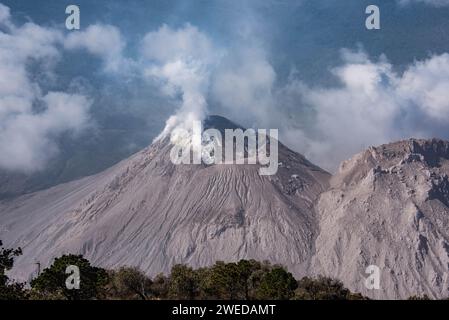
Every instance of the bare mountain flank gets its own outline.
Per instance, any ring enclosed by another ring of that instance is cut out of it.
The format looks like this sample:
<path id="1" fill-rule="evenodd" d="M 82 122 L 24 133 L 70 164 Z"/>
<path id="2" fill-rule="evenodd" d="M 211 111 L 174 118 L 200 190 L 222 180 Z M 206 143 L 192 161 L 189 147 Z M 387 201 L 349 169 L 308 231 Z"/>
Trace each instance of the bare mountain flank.
<path id="1" fill-rule="evenodd" d="M 111 268 L 126 265 L 138 266 L 152 276 L 160 272 L 168 272 L 173 264 L 184 263 L 197 267 L 213 264 L 216 260 L 233 261 L 243 258 L 251 258 L 284 264 L 299 275 L 306 275 L 314 249 L 314 240 L 317 234 L 317 222 L 313 207 L 318 195 L 326 189 L 330 175 L 312 164 L 299 154 L 279 145 L 279 170 L 275 176 L 259 176 L 259 165 L 173 165 L 169 157 L 171 148 L 170 142 L 166 139 L 154 143 L 146 149 L 100 174 L 15 199 L 0 202 L 1 231 L 0 236 L 9 246 L 21 246 L 26 254 L 18 259 L 14 274 L 21 279 L 26 278 L 37 268 L 34 264 L 38 259 L 45 267 L 55 257 L 63 253 L 81 253 L 96 264 Z M 206 122 L 206 127 L 233 128 L 238 126 L 221 117 L 211 117 Z"/>
<path id="2" fill-rule="evenodd" d="M 418 140 L 412 139 L 377 147 L 372 147 L 342 164 L 338 173 L 332 177 L 330 190 L 322 194 L 317 205 L 320 223 L 320 233 L 316 241 L 317 252 L 313 258 L 313 271 L 339 278 L 350 288 L 375 298 L 404 298 L 417 294 L 427 294 L 433 297 L 449 297 L 449 281 L 448 277 L 449 255 L 449 143 L 441 140 Z M 368 265 L 377 265 L 380 269 L 380 290 L 367 290 L 364 284 L 365 270 Z"/>

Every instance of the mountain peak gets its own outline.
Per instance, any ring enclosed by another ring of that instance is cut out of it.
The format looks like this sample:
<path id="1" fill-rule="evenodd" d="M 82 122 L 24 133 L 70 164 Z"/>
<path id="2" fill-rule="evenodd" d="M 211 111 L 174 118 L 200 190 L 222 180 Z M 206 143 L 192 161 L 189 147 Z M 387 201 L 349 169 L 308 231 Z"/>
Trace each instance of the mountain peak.
<path id="1" fill-rule="evenodd" d="M 339 170 L 339 174 L 353 175 L 349 173 L 356 169 L 363 176 L 368 171 L 374 168 L 379 167 L 386 168 L 411 162 L 421 162 L 429 167 L 439 167 L 449 159 L 449 142 L 444 140 L 434 138 L 432 139 L 418 139 L 412 138 L 407 140 L 403 140 L 378 146 L 372 146 L 365 150 L 355 155 L 341 164 Z"/>
<path id="2" fill-rule="evenodd" d="M 244 129 L 243 127 L 226 118 L 222 116 L 216 115 L 211 115 L 206 117 L 204 121 L 203 120 L 204 129 L 216 129 L 220 131 L 220 132 L 224 132 L 225 129 Z"/>
<path id="3" fill-rule="evenodd" d="M 315 265 L 323 268 L 325 274 L 332 274 L 355 290 L 374 298 L 392 298 L 405 297 L 415 294 L 425 293 L 433 297 L 447 297 L 449 281 L 442 276 L 446 273 L 449 260 L 449 238 L 446 231 L 448 223 L 449 201 L 449 142 L 437 139 L 409 139 L 375 147 L 371 147 L 343 163 L 339 172 L 332 177 L 330 189 L 322 194 L 319 199 L 318 208 L 322 217 L 321 232 L 316 242 L 316 247 L 320 249 L 315 257 Z M 363 276 L 353 276 L 363 274 L 369 265 L 377 266 L 381 272 L 382 284 L 380 290 L 366 290 Z"/>
<path id="4" fill-rule="evenodd" d="M 434 138 L 430 139 L 420 139 L 410 138 L 412 139 L 404 140 L 400 141 L 382 145 L 378 147 L 372 147 L 368 149 L 388 157 L 401 157 L 405 156 L 409 154 L 418 154 L 424 157 L 438 158 L 442 158 L 449 159 L 449 142 L 444 140 Z"/>
<path id="5" fill-rule="evenodd" d="M 26 254 L 18 259 L 14 275 L 20 279 L 26 278 L 34 269 L 33 261 L 38 258 L 43 265 L 47 265 L 57 256 L 65 252 L 80 253 L 100 265 L 113 268 L 124 265 L 137 266 L 150 275 L 169 271 L 174 264 L 184 263 L 197 267 L 213 264 L 216 260 L 233 261 L 248 258 L 267 260 L 290 267 L 296 275 L 305 275 L 313 252 L 313 243 L 317 228 L 313 205 L 321 192 L 327 188 L 330 175 L 307 161 L 299 154 L 286 148 L 279 148 L 278 172 L 270 176 L 261 176 L 259 172 L 260 166 L 248 164 L 226 164 L 208 165 L 174 164 L 169 157 L 173 147 L 166 139 L 154 142 L 151 146 L 105 171 L 96 175 L 17 199 L 9 203 L 0 203 L 3 225 L 8 231 L 1 236 L 13 246 L 17 244 L 26 250 Z M 220 130 L 242 128 L 225 118 L 218 116 L 209 116 L 205 121 L 205 128 L 212 127 Z M 141 257 L 152 257 L 146 260 Z"/>

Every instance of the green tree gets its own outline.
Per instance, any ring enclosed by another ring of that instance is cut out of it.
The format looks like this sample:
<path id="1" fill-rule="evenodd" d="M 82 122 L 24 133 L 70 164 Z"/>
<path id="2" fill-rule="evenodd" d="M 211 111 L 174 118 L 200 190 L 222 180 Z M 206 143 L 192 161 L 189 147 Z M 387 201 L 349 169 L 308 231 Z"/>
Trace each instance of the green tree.
<path id="1" fill-rule="evenodd" d="M 40 275 L 31 282 L 32 288 L 44 296 L 56 296 L 60 295 L 69 300 L 84 300 L 97 298 L 101 298 L 103 291 L 103 289 L 107 282 L 107 272 L 103 269 L 91 266 L 90 262 L 81 255 L 63 255 L 62 257 L 55 259 L 54 263 L 48 268 L 44 269 Z M 68 289 L 66 286 L 66 281 L 69 275 L 66 272 L 66 268 L 71 265 L 78 266 L 80 273 L 80 289 Z"/>
<path id="2" fill-rule="evenodd" d="M 298 288 L 295 294 L 295 299 L 302 300 L 356 300 L 365 299 L 362 295 L 358 294 L 351 293 L 349 289 L 345 288 L 341 281 L 326 277 L 319 277 L 316 279 L 305 277 L 298 282 Z"/>
<path id="3" fill-rule="evenodd" d="M 218 262 L 213 266 L 209 268 L 201 268 L 196 271 L 198 276 L 200 289 L 199 298 L 204 299 L 253 299 L 257 296 L 255 292 L 260 283 L 260 280 L 264 273 L 269 271 L 271 267 L 268 262 L 261 263 L 254 260 L 241 260 L 236 263 L 230 263 Z"/>
<path id="4" fill-rule="evenodd" d="M 423 296 L 414 295 L 409 297 L 407 300 L 431 300 L 431 299 L 428 295 L 424 294 Z"/>
<path id="5" fill-rule="evenodd" d="M 214 293 L 215 298 L 222 299 L 230 299 L 228 300 L 242 299 L 244 289 L 240 280 L 239 268 L 236 263 L 226 263 L 219 261 L 211 268 L 210 277 L 210 286 L 209 290 Z"/>
<path id="6" fill-rule="evenodd" d="M 212 273 L 211 268 L 206 267 L 204 268 L 200 268 L 196 270 L 196 272 L 198 280 L 198 299 L 202 300 L 217 299 L 218 299 L 217 295 L 216 290 L 212 284 L 212 279 L 211 275 Z"/>
<path id="7" fill-rule="evenodd" d="M 136 297 L 136 296 L 143 300 L 145 300 L 149 298 L 151 294 L 151 289 L 152 283 L 151 279 L 146 276 L 141 270 L 135 267 L 122 267 L 117 271 L 111 273 L 110 277 L 112 296 L 122 299 L 132 299 Z"/>
<path id="8" fill-rule="evenodd" d="M 240 260 L 237 264 L 240 285 L 243 290 L 243 295 L 244 299 L 249 300 L 253 299 L 255 294 L 254 291 L 259 284 L 260 277 L 258 277 L 258 272 L 263 270 L 263 266 L 260 262 L 253 260 Z"/>
<path id="9" fill-rule="evenodd" d="M 191 268 L 181 264 L 179 264 L 172 267 L 170 278 L 169 292 L 169 296 L 174 299 L 186 299 L 193 300 L 198 293 L 199 284 L 197 276 L 194 270 Z"/>
<path id="10" fill-rule="evenodd" d="M 14 264 L 14 258 L 22 254 L 21 248 L 13 249 L 8 249 L 4 248 L 1 239 L 0 242 L 0 300 L 17 300 L 26 299 L 26 294 L 23 288 L 23 284 L 13 282 L 12 283 L 5 273 L 12 268 Z"/>
<path id="11" fill-rule="evenodd" d="M 283 267 L 277 266 L 271 270 L 264 274 L 260 282 L 259 288 L 257 290 L 257 298 L 262 299 L 280 300 L 284 300 L 292 298 L 298 285 L 296 280 L 291 273 L 287 272 Z"/>
<path id="12" fill-rule="evenodd" d="M 168 298 L 169 289 L 170 285 L 170 281 L 169 280 L 164 274 L 160 273 L 153 279 L 151 287 L 151 291 L 155 298 L 158 299 L 164 299 Z"/>

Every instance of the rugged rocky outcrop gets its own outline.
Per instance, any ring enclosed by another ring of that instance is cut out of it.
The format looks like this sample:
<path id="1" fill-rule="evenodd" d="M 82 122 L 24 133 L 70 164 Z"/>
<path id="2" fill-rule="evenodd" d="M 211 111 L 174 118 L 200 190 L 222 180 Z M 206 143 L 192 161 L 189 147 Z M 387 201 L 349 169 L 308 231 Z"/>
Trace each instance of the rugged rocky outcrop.
<path id="1" fill-rule="evenodd" d="M 377 147 L 372 147 L 342 164 L 338 172 L 331 180 L 330 190 L 322 194 L 317 206 L 320 223 L 320 233 L 316 241 L 316 254 L 313 259 L 313 272 L 332 276 L 340 279 L 352 289 L 374 298 L 405 298 L 418 293 L 440 298 L 449 296 L 448 268 L 449 264 L 449 143 L 441 140 L 416 140 L 412 139 Z M 365 268 L 370 265 L 377 265 L 380 269 L 380 290 L 368 290 L 365 286 Z"/>

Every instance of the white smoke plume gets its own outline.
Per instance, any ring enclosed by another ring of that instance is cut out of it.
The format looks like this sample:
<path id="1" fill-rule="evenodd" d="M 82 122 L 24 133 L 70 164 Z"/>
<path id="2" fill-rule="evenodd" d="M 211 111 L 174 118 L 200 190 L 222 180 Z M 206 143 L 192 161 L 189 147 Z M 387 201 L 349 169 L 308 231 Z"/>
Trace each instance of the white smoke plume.
<path id="1" fill-rule="evenodd" d="M 147 33 L 142 42 L 142 56 L 145 67 L 144 72 L 145 77 L 160 79 L 164 93 L 172 96 L 181 95 L 182 101 L 179 110 L 167 120 L 166 126 L 160 137 L 164 136 L 177 127 L 189 128 L 194 121 L 202 120 L 206 116 L 207 104 L 206 97 L 210 80 L 210 76 L 213 65 L 218 59 L 218 52 L 213 46 L 209 38 L 195 27 L 188 24 L 182 28 L 176 30 L 164 25 L 156 31 Z"/>

